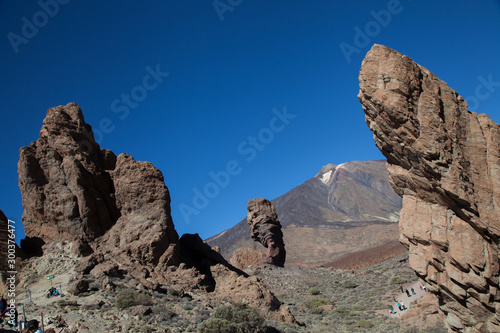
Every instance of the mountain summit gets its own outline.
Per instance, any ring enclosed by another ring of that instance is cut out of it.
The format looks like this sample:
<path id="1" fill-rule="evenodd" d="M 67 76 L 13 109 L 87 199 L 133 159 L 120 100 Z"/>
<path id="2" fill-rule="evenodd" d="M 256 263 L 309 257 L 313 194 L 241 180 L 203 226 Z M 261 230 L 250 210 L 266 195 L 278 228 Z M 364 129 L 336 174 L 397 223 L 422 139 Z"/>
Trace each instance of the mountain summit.
<path id="1" fill-rule="evenodd" d="M 282 224 L 285 244 L 296 244 L 287 251 L 287 263 L 325 264 L 349 253 L 372 248 L 390 242 L 392 248 L 397 244 L 399 212 L 402 204 L 401 198 L 395 193 L 390 184 L 384 160 L 377 161 L 357 161 L 344 163 L 339 165 L 329 164 L 322 167 L 319 173 L 305 182 L 272 201 Z M 245 218 L 233 227 L 207 240 L 210 245 L 220 247 L 223 255 L 229 258 L 236 249 L 242 247 L 253 248 L 248 225 Z"/>

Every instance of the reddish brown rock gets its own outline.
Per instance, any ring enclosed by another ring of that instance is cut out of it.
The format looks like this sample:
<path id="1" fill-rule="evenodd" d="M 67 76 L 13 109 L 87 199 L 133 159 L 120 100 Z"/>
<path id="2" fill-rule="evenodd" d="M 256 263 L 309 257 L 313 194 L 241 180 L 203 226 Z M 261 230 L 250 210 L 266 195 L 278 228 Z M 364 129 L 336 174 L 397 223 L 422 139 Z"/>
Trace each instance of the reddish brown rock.
<path id="1" fill-rule="evenodd" d="M 105 158 L 112 159 L 114 155 L 100 149 L 94 139 L 91 127 L 85 123 L 82 112 L 76 102 L 49 109 L 40 132 L 40 138 L 29 146 L 21 148 L 18 166 L 19 184 L 23 200 L 23 225 L 28 239 L 43 239 L 45 242 L 82 239 L 86 242 L 91 241 L 102 234 L 112 226 L 120 214 L 116 208 L 112 180 L 104 166 L 110 164 Z"/>
<path id="2" fill-rule="evenodd" d="M 110 151 L 101 149 L 94 139 L 91 127 L 85 123 L 82 112 L 76 103 L 70 104 L 49 109 L 38 140 L 27 147 L 21 148 L 18 166 L 20 187 L 25 211 L 22 217 L 28 239 L 23 243 L 33 254 L 36 250 L 45 249 L 53 255 L 57 249 L 70 248 L 80 256 L 85 256 L 74 266 L 78 275 L 90 273 L 96 280 L 95 285 L 107 289 L 113 289 L 126 274 L 133 286 L 142 283 L 147 289 L 161 291 L 170 286 L 183 290 L 209 292 L 210 297 L 247 303 L 266 316 L 291 322 L 293 317 L 265 287 L 263 283 L 249 277 L 243 272 L 230 265 L 219 253 L 213 250 L 196 235 L 185 235 L 179 240 L 170 213 L 170 196 L 161 171 L 148 162 L 137 161 L 127 154 L 121 154 L 117 157 Z M 89 288 L 76 279 L 72 283 L 72 290 L 77 294 Z"/>
<path id="3" fill-rule="evenodd" d="M 27 238 L 23 245 L 28 248 L 40 247 L 45 243 L 67 241 L 73 241 L 78 253 L 84 255 L 96 251 L 124 264 L 158 265 L 163 255 L 163 262 L 168 264 L 176 261 L 175 246 L 178 242 L 178 236 L 173 224 L 170 213 L 170 197 L 161 172 L 150 163 L 137 161 L 127 154 L 122 154 L 117 157 L 110 151 L 101 149 L 94 139 L 92 129 L 84 120 L 82 112 L 76 103 L 70 103 L 65 106 L 60 106 L 49 109 L 40 133 L 40 138 L 29 146 L 21 148 L 18 166 L 20 187 L 24 206 L 23 222 Z"/>
<path id="4" fill-rule="evenodd" d="M 285 246 L 284 246 L 282 229 L 275 209 L 272 203 L 266 199 L 258 198 L 260 199 L 249 199 L 247 206 L 248 213 L 247 216 L 247 221 L 250 226 L 252 239 L 260 243 L 267 248 L 267 252 L 263 262 L 283 267 L 285 262 L 286 256 Z"/>
<path id="5" fill-rule="evenodd" d="M 401 316 L 400 323 L 401 331 L 404 331 L 414 327 L 422 331 L 437 327 L 442 327 L 443 323 L 444 315 L 439 309 L 439 301 L 435 295 L 431 293 L 427 293 L 416 303 L 411 304 L 410 308 Z"/>
<path id="6" fill-rule="evenodd" d="M 265 254 L 260 251 L 244 248 L 239 248 L 233 252 L 233 254 L 230 260 L 231 265 L 235 266 L 235 267 L 240 269 L 244 269 L 250 266 L 256 266 L 261 264 L 265 258 Z"/>
<path id="7" fill-rule="evenodd" d="M 175 247 L 178 242 L 178 235 L 174 227 L 170 212 L 170 196 L 161 171 L 148 162 L 136 161 L 128 154 L 120 154 L 117 158 L 116 165 L 111 174 L 115 190 L 116 205 L 121 215 L 113 226 L 101 240 L 100 250 L 115 257 L 125 257 L 131 259 L 141 265 L 148 264 L 158 265 L 163 254 L 171 247 Z M 171 257 L 172 264 L 177 260 Z"/>
<path id="8" fill-rule="evenodd" d="M 500 126 L 492 121 L 488 116 L 468 111 L 468 106 L 465 100 L 432 73 L 396 51 L 376 44 L 368 53 L 363 62 L 359 77 L 360 87 L 359 99 L 363 106 L 366 122 L 373 133 L 376 144 L 387 159 L 387 166 L 394 189 L 404 198 L 400 222 L 400 240 L 410 248 L 410 264 L 417 274 L 426 281 L 429 290 L 438 296 L 442 310 L 447 316 L 447 323 L 451 330 L 469 332 L 500 332 L 499 248 L 500 226 Z"/>

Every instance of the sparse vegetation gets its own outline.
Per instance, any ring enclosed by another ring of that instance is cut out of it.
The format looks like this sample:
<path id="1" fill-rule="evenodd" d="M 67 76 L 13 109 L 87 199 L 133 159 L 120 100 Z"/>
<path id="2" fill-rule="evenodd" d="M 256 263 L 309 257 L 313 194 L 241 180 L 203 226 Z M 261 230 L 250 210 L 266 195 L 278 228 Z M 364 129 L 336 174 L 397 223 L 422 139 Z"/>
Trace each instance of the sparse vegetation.
<path id="1" fill-rule="evenodd" d="M 117 308 L 122 310 L 136 305 L 151 305 L 152 301 L 150 296 L 143 293 L 140 293 L 129 289 L 125 289 L 118 294 L 116 299 L 115 304 Z"/>
<path id="2" fill-rule="evenodd" d="M 149 326 L 145 326 L 140 329 L 140 333 L 151 333 L 155 332 L 155 329 L 153 327 Z"/>
<path id="3" fill-rule="evenodd" d="M 343 282 L 342 285 L 343 288 L 352 289 L 358 287 L 358 284 L 351 280 L 347 280 Z"/>
<path id="4" fill-rule="evenodd" d="M 355 325 L 356 327 L 365 328 L 371 328 L 375 326 L 371 321 L 365 320 L 358 320 Z"/>
<path id="5" fill-rule="evenodd" d="M 55 305 L 46 309 L 48 318 L 60 313 L 68 323 L 79 321 L 89 328 L 88 332 L 135 332 L 139 333 L 162 332 L 176 333 L 249 332 L 277 332 L 270 327 L 274 326 L 278 332 L 286 333 L 373 332 L 395 333 L 407 327 L 400 327 L 398 318 L 388 316 L 388 305 L 392 300 L 392 296 L 400 292 L 399 284 L 388 284 L 390 278 L 396 276 L 413 282 L 418 278 L 405 263 L 401 263 L 401 258 L 394 259 L 371 267 L 371 273 L 322 268 L 313 268 L 290 265 L 282 269 L 270 269 L 263 266 L 248 269 L 247 273 L 252 276 L 255 270 L 260 279 L 290 310 L 300 324 L 280 323 L 259 317 L 254 310 L 243 304 L 228 304 L 226 300 L 208 299 L 190 292 L 186 293 L 173 286 L 166 287 L 160 291 L 139 290 L 137 285 L 129 278 L 112 278 L 116 288 L 91 290 L 89 296 L 42 299 Z M 146 305 L 152 313 L 146 315 L 133 315 L 136 310 L 140 313 L 141 308 L 131 308 L 137 305 Z M 26 312 L 33 313 L 40 311 L 41 307 L 25 302 Z M 415 330 L 420 333 L 446 333 L 444 328 Z"/>
<path id="6" fill-rule="evenodd" d="M 407 282 L 407 279 L 405 277 L 399 276 L 392 276 L 389 280 L 389 284 L 392 285 L 399 285 L 403 284 Z"/>
<path id="7" fill-rule="evenodd" d="M 313 298 L 315 299 L 311 299 L 304 303 L 304 306 L 307 308 L 311 309 L 315 309 L 323 305 L 332 305 L 332 304 L 331 300 L 324 298 Z"/>
<path id="8" fill-rule="evenodd" d="M 308 292 L 312 295 L 318 295 L 320 294 L 320 290 L 316 287 L 312 287 L 308 289 Z"/>
<path id="9" fill-rule="evenodd" d="M 203 333 L 217 333 L 221 332 L 234 333 L 252 333 L 262 326 L 264 320 L 254 312 L 245 304 L 240 303 L 233 305 L 225 305 L 218 308 L 214 311 L 213 317 L 203 322 L 198 325 L 198 332 Z"/>

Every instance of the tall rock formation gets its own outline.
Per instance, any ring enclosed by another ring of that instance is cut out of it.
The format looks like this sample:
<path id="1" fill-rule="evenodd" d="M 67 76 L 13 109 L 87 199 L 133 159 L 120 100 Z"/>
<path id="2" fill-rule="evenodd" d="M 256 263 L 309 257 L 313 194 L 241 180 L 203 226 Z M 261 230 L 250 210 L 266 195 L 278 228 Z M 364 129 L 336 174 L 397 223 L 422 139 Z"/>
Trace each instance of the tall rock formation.
<path id="1" fill-rule="evenodd" d="M 282 228 L 275 209 L 272 203 L 266 199 L 260 198 L 258 199 L 249 199 L 247 206 L 248 213 L 247 216 L 247 220 L 251 230 L 251 236 L 253 240 L 259 242 L 268 249 L 266 255 L 262 262 L 278 266 L 283 267 L 286 259 L 286 253 L 283 238 Z"/>
<path id="2" fill-rule="evenodd" d="M 72 268 L 81 279 L 72 282 L 72 286 L 77 287 L 80 282 L 89 286 L 83 276 L 90 274 L 102 288 L 112 288 L 125 275 L 136 284 L 141 284 L 146 289 L 163 292 L 173 285 L 185 291 L 200 291 L 206 298 L 245 302 L 268 318 L 279 320 L 294 321 L 293 316 L 256 277 L 249 278 L 246 274 L 230 265 L 220 254 L 213 250 L 196 235 L 185 235 L 179 239 L 171 217 L 169 192 L 161 172 L 149 162 L 137 161 L 127 154 L 123 153 L 117 156 L 109 150 L 101 149 L 94 139 L 91 126 L 85 123 L 82 112 L 76 102 L 48 109 L 38 140 L 21 149 L 18 166 L 20 187 L 24 206 L 23 222 L 27 238 L 22 241 L 22 248 L 41 257 L 30 257 L 27 264 L 36 267 L 37 260 L 44 261 L 44 251 L 52 252 L 47 255 L 45 270 L 53 262 L 52 256 L 59 255 L 52 269 L 66 272 Z M 76 292 L 79 288 L 69 288 Z"/>
<path id="3" fill-rule="evenodd" d="M 366 122 L 373 133 L 376 144 L 387 159 L 387 166 L 394 189 L 403 199 L 400 223 L 400 240 L 410 248 L 410 264 L 420 278 L 425 280 L 429 290 L 438 296 L 442 310 L 447 316 L 446 322 L 451 330 L 467 332 L 500 332 L 499 251 L 500 221 L 500 127 L 487 116 L 468 111 L 468 106 L 465 100 L 432 73 L 396 51 L 376 44 L 367 54 L 362 65 L 359 78 L 360 90 L 358 97 L 364 109 Z"/>
<path id="4" fill-rule="evenodd" d="M 100 247 L 104 248 L 103 252 L 118 255 L 123 253 L 142 264 L 147 263 L 157 265 L 162 254 L 170 247 L 179 242 L 170 214 L 170 197 L 161 172 L 150 163 L 136 161 L 127 154 L 120 154 L 117 158 L 112 151 L 101 149 L 94 139 L 91 126 L 85 123 L 82 111 L 76 103 L 70 103 L 65 106 L 50 108 L 44 120 L 39 139 L 28 147 L 21 148 L 18 166 L 19 181 L 24 207 L 23 220 L 28 246 L 35 240 L 40 244 L 56 241 L 75 241 L 85 245 L 78 248 L 79 254 L 87 254 Z M 107 233 L 102 242 L 92 242 Z"/>

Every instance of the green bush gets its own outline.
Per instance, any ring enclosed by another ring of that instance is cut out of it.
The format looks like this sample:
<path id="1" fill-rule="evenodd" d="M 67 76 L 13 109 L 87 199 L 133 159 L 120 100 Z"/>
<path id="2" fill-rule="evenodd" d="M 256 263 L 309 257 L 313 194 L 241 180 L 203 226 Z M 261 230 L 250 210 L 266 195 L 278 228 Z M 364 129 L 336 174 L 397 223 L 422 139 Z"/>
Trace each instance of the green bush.
<path id="1" fill-rule="evenodd" d="M 216 318 L 211 318 L 205 321 L 204 321 L 198 325 L 198 332 L 203 333 L 218 333 L 222 332 L 233 333 L 240 333 L 239 328 L 237 324 L 228 321 L 224 319 Z"/>
<path id="2" fill-rule="evenodd" d="M 310 309 L 315 309 L 323 305 L 332 305 L 332 304 L 331 300 L 324 298 L 313 298 L 315 299 L 311 299 L 304 303 L 304 306 Z"/>
<path id="3" fill-rule="evenodd" d="M 122 291 L 118 294 L 115 302 L 115 306 L 120 309 L 125 309 L 137 305 L 151 305 L 152 303 L 151 297 L 145 294 L 137 292 L 132 290 L 127 289 Z"/>
<path id="4" fill-rule="evenodd" d="M 339 316 L 339 317 L 344 318 L 355 316 L 357 313 L 356 311 L 349 307 L 345 306 L 339 306 L 332 311 Z"/>
<path id="5" fill-rule="evenodd" d="M 203 333 L 216 333 L 220 332 L 237 333 L 253 333 L 257 329 L 261 327 L 264 321 L 261 317 L 251 310 L 246 304 L 238 303 L 233 306 L 229 305 L 221 306 L 215 310 L 212 318 L 204 321 L 198 325 L 198 332 Z"/>
<path id="6" fill-rule="evenodd" d="M 308 292 L 312 295 L 316 295 L 320 294 L 320 290 L 316 287 L 312 287 L 308 289 Z"/>
<path id="7" fill-rule="evenodd" d="M 343 282 L 342 285 L 343 288 L 346 288 L 350 289 L 355 288 L 359 285 L 358 284 L 351 280 L 347 280 Z"/>
<path id="8" fill-rule="evenodd" d="M 392 285 L 398 285 L 403 284 L 407 282 L 407 279 L 401 276 L 392 276 L 389 280 L 389 284 Z"/>

